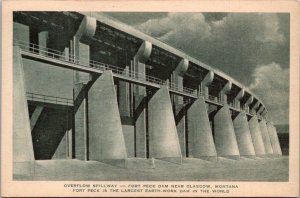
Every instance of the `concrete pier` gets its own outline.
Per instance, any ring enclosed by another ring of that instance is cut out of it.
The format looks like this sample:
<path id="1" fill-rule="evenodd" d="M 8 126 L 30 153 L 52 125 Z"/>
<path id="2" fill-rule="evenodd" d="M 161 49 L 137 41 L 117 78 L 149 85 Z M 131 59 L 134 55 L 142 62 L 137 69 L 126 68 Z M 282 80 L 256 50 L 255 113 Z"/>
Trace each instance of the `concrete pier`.
<path id="1" fill-rule="evenodd" d="M 273 131 L 275 135 L 275 140 L 277 147 L 278 150 L 276 151 L 279 153 L 276 153 L 280 156 L 284 155 L 282 154 L 282 150 L 279 140 L 278 134 L 276 128 L 273 124 L 272 122 L 273 130 Z"/>
<path id="2" fill-rule="evenodd" d="M 273 151 L 273 155 L 274 157 L 278 157 L 282 155 L 281 149 L 279 143 L 277 133 L 275 130 L 275 127 L 274 127 L 272 122 L 267 122 L 267 128 L 270 139 L 270 140 L 272 147 Z"/>
<path id="3" fill-rule="evenodd" d="M 33 174 L 34 170 L 34 154 L 29 117 L 27 100 L 26 95 L 26 90 L 24 78 L 24 74 L 21 54 L 20 53 L 20 48 L 14 45 L 13 50 L 13 106 L 14 104 L 13 113 L 13 159 L 13 168 L 14 174 L 19 175 L 25 175 L 29 176 Z"/>
<path id="4" fill-rule="evenodd" d="M 248 121 L 251 136 L 255 152 L 256 156 L 259 157 L 265 157 L 266 153 L 264 143 L 262 137 L 259 123 L 256 115 L 255 115 Z"/>
<path id="5" fill-rule="evenodd" d="M 149 133 L 149 158 L 155 158 L 180 164 L 182 163 L 182 158 L 180 146 L 177 133 L 175 121 L 171 104 L 169 93 L 167 87 L 163 87 L 156 92 L 150 100 L 148 106 L 148 111 Z"/>
<path id="6" fill-rule="evenodd" d="M 231 158 L 234 159 L 238 159 L 240 158 L 240 154 L 237 142 L 233 124 L 229 108 L 227 104 L 225 104 L 216 114 L 214 118 L 214 132 L 215 144 L 218 156 L 223 157 Z"/>
<path id="7" fill-rule="evenodd" d="M 266 154 L 268 157 L 272 157 L 273 155 L 273 151 L 269 136 L 267 127 L 266 122 L 263 118 L 259 123 L 260 128 L 263 141 L 265 148 Z"/>
<path id="8" fill-rule="evenodd" d="M 240 154 L 242 156 L 251 158 L 255 158 L 255 152 L 252 140 L 248 123 L 247 118 L 245 111 L 243 111 L 238 114 L 238 115 L 233 121 L 234 129 L 238 145 Z"/>
<path id="9" fill-rule="evenodd" d="M 188 119 L 188 145 L 189 157 L 191 157 L 212 160 L 216 160 L 217 158 L 217 154 L 210 125 L 208 116 L 205 102 L 203 97 L 201 97 L 196 100 L 188 110 L 187 115 Z"/>
<path id="10" fill-rule="evenodd" d="M 111 163 L 125 163 L 127 156 L 125 144 L 117 101 L 117 97 L 114 86 L 112 72 L 110 71 L 105 71 L 93 84 L 90 89 L 88 93 L 88 116 L 89 120 L 88 131 L 88 138 L 89 142 L 88 146 L 89 160 L 93 160 Z"/>

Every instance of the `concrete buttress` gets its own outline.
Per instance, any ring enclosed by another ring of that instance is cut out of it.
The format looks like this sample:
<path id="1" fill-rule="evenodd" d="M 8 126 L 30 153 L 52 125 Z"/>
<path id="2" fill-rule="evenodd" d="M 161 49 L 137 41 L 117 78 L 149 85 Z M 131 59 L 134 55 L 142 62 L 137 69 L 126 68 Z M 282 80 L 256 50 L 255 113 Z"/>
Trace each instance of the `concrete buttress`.
<path id="1" fill-rule="evenodd" d="M 275 132 L 273 124 L 270 122 L 267 123 L 267 128 L 270 139 L 270 140 L 272 147 L 273 151 L 273 155 L 276 157 L 279 157 L 281 154 L 281 150 L 278 140 L 277 133 Z"/>
<path id="2" fill-rule="evenodd" d="M 23 67 L 21 54 L 20 53 L 20 48 L 14 46 L 13 59 L 13 175 L 32 175 L 34 171 L 34 154 L 32 140 L 31 131 L 27 101 Z"/>
<path id="3" fill-rule="evenodd" d="M 120 116 L 118 107 L 116 91 L 115 91 L 113 79 L 113 75 L 111 71 L 105 71 L 93 84 L 90 88 L 88 92 L 88 117 L 89 121 L 88 128 L 89 144 L 88 148 L 89 152 L 89 159 L 92 160 L 101 161 L 115 164 L 121 162 L 121 163 L 125 162 L 127 156 L 125 144 Z"/>
<path id="4" fill-rule="evenodd" d="M 187 114 L 188 124 L 188 143 L 189 157 L 199 158 L 204 159 L 217 159 L 217 154 L 216 149 L 214 143 L 212 132 L 210 125 L 208 116 L 205 102 L 203 97 L 201 97 L 196 100 L 188 110 Z"/>
<path id="5" fill-rule="evenodd" d="M 279 156 L 282 156 L 282 152 L 279 140 L 277 131 L 275 126 L 272 124 L 274 133 L 275 135 L 275 139 L 278 150 L 277 149 Z"/>
<path id="6" fill-rule="evenodd" d="M 252 140 L 248 123 L 247 118 L 245 111 L 243 111 L 238 114 L 238 115 L 233 121 L 234 128 L 237 141 L 239 148 L 240 155 L 243 156 L 251 158 L 255 158 L 255 152 Z"/>
<path id="7" fill-rule="evenodd" d="M 152 158 L 162 159 L 163 160 L 181 164 L 182 162 L 182 158 L 176 126 L 171 104 L 168 88 L 164 86 L 159 89 L 153 96 L 150 100 L 148 104 L 148 111 L 149 133 L 149 157 Z"/>
<path id="8" fill-rule="evenodd" d="M 257 116 L 255 115 L 248 121 L 251 136 L 255 152 L 256 156 L 259 157 L 264 157 L 266 154 L 265 148 L 261 133 L 260 126 L 258 122 Z"/>
<path id="9" fill-rule="evenodd" d="M 273 151 L 269 136 L 267 127 L 266 122 L 264 119 L 262 119 L 259 124 L 260 125 L 261 135 L 262 133 L 262 138 L 264 143 L 266 154 L 268 157 L 272 157 L 273 155 Z"/>
<path id="10" fill-rule="evenodd" d="M 235 134 L 230 112 L 229 108 L 227 104 L 225 104 L 216 114 L 214 118 L 214 128 L 215 144 L 218 156 L 223 157 L 225 157 L 235 159 L 239 159 L 240 155 Z"/>

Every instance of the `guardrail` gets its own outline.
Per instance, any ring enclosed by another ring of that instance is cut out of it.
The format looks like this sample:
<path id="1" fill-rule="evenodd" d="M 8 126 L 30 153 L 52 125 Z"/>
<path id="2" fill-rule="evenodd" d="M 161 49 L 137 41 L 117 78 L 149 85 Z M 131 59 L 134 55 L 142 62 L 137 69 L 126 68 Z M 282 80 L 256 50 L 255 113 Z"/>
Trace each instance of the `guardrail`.
<path id="1" fill-rule="evenodd" d="M 180 87 L 173 83 L 167 83 L 167 82 L 155 77 L 136 72 L 125 70 L 122 68 L 112 65 L 92 60 L 89 60 L 81 57 L 77 58 L 72 55 L 67 55 L 63 52 L 58 51 L 53 49 L 40 46 L 36 44 L 24 42 L 18 40 L 14 40 L 14 44 L 20 46 L 21 50 L 42 56 L 50 58 L 56 59 L 70 63 L 76 64 L 85 67 L 91 68 L 95 68 L 101 70 L 101 71 L 110 70 L 115 74 L 130 78 L 141 81 L 154 84 L 161 86 L 166 86 L 172 91 L 179 92 L 195 97 L 199 96 L 204 96 L 201 92 L 197 94 L 194 90 L 186 87 Z M 209 95 L 205 95 L 206 100 L 222 105 L 224 105 L 224 101 L 223 101 L 218 97 L 213 96 Z M 229 104 L 229 106 L 240 110 L 241 109 L 233 104 Z"/>
<path id="2" fill-rule="evenodd" d="M 47 103 L 57 104 L 62 105 L 73 106 L 73 99 L 64 98 L 60 97 L 45 95 L 33 93 L 28 92 L 26 93 L 27 99 L 27 100 L 31 101 L 35 101 Z"/>

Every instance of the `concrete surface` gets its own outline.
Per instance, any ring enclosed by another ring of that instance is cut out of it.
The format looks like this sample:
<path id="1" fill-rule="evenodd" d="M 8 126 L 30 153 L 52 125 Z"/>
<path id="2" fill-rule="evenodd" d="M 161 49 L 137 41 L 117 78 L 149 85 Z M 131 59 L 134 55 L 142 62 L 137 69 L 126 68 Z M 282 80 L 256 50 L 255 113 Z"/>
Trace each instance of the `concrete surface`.
<path id="1" fill-rule="evenodd" d="M 66 98 L 73 99 L 73 71 L 69 69 L 58 67 L 51 64 L 45 63 L 39 61 L 23 58 L 24 72 L 25 79 L 26 85 L 26 92 L 50 96 Z"/>
<path id="2" fill-rule="evenodd" d="M 135 125 L 136 129 L 136 157 L 145 158 L 146 158 L 146 151 L 147 153 L 146 144 L 146 112 L 145 107 L 144 98 L 146 95 L 146 90 L 145 86 L 133 85 L 134 89 L 134 102 L 135 110 L 137 114 L 136 121 Z M 146 65 L 145 63 L 148 59 L 149 58 L 152 51 L 152 45 L 150 42 L 144 41 L 141 45 L 137 53 L 136 54 L 133 59 L 133 68 L 134 72 L 138 73 L 138 78 L 140 78 L 144 79 L 146 72 Z M 137 109 L 142 109 L 141 110 L 141 111 L 137 113 Z"/>
<path id="3" fill-rule="evenodd" d="M 242 156 L 246 156 L 251 158 L 255 158 L 255 152 L 248 124 L 247 117 L 245 111 L 240 112 L 238 115 L 233 121 L 234 129 L 238 145 L 240 154 Z"/>
<path id="4" fill-rule="evenodd" d="M 212 157 L 216 158 L 217 156 L 211 129 L 207 112 L 205 103 L 203 98 L 198 98 L 192 105 L 188 110 L 187 114 L 188 116 L 188 124 L 189 152 L 189 156 L 197 158 L 203 158 Z"/>
<path id="5" fill-rule="evenodd" d="M 52 159 L 55 152 L 57 158 L 67 158 L 68 154 L 67 152 L 66 145 L 64 137 L 66 134 L 67 130 L 71 129 L 72 124 L 69 120 L 69 115 L 70 111 L 65 110 L 61 109 L 47 108 L 45 107 L 38 120 L 35 127 L 32 131 L 32 140 L 34 148 L 35 159 Z"/>
<path id="6" fill-rule="evenodd" d="M 278 135 L 276 127 L 273 125 L 273 132 L 275 133 L 276 137 L 275 136 L 276 140 L 275 140 L 278 147 L 278 152 L 281 157 L 283 154 L 282 150 L 282 146 L 279 140 L 279 135 Z M 287 146 L 289 149 L 289 143 L 288 143 L 284 146 Z M 288 155 L 288 154 L 289 153 L 285 154 Z"/>
<path id="7" fill-rule="evenodd" d="M 149 157 L 152 158 L 165 159 L 163 160 L 171 161 L 177 163 L 181 163 L 181 151 L 178 138 L 175 121 L 171 104 L 169 93 L 167 87 L 161 87 L 154 95 L 149 102 L 148 107 L 149 136 Z"/>
<path id="8" fill-rule="evenodd" d="M 26 87 L 24 79 L 24 73 L 22 61 L 19 48 L 14 46 L 13 51 L 14 49 L 13 56 L 13 124 L 13 170 L 15 174 L 20 174 L 31 175 L 33 170 L 34 156 L 33 146 L 32 141 L 31 131 L 26 93 Z"/>
<path id="9" fill-rule="evenodd" d="M 258 156 L 262 157 L 266 155 L 265 147 L 264 144 L 261 133 L 260 128 L 257 117 L 255 114 L 248 122 L 251 136 L 253 144 L 255 151 L 256 156 Z"/>
<path id="10" fill-rule="evenodd" d="M 176 116 L 175 117 L 179 116 L 179 120 L 177 122 L 176 120 L 176 125 L 177 133 L 181 150 L 181 153 L 183 157 L 186 157 L 186 125 L 185 110 L 183 104 L 179 104 L 175 105 L 175 112 Z"/>
<path id="11" fill-rule="evenodd" d="M 239 159 L 240 154 L 235 134 L 233 125 L 229 108 L 227 104 L 225 104 L 216 114 L 214 118 L 214 132 L 215 144 L 218 156 L 226 157 L 230 158 Z"/>
<path id="12" fill-rule="evenodd" d="M 259 124 L 262 136 L 262 137 L 264 144 L 266 152 L 266 155 L 270 157 L 273 156 L 273 151 L 269 136 L 267 128 L 266 122 L 264 119 L 260 121 Z"/>
<path id="13" fill-rule="evenodd" d="M 88 136 L 89 143 L 88 145 L 89 159 L 92 160 L 102 161 L 105 160 L 123 160 L 127 158 L 127 156 L 125 144 L 117 101 L 117 97 L 114 86 L 112 72 L 107 70 L 95 81 L 89 90 L 88 95 L 88 119 L 89 117 L 88 128 L 89 133 Z"/>
<path id="14" fill-rule="evenodd" d="M 274 129 L 274 127 L 272 123 L 268 122 L 267 124 L 267 128 L 269 136 L 273 151 L 273 155 L 276 157 L 279 157 L 282 153 L 281 154 L 281 149 L 279 143 L 277 134 Z"/>
<path id="15" fill-rule="evenodd" d="M 146 165 L 142 163 L 132 167 L 133 168 L 122 168 L 94 161 L 64 160 L 58 160 L 36 161 L 35 174 L 33 177 L 26 177 L 14 176 L 14 180 L 20 180 L 73 181 L 159 181 L 271 181 L 288 181 L 288 168 L 289 160 L 288 156 L 282 156 L 284 157 L 271 159 L 269 158 L 264 159 L 258 158 L 255 160 L 244 158 L 240 160 L 232 160 L 224 158 L 219 158 L 217 162 L 208 161 L 197 159 L 184 158 L 182 165 L 175 164 L 160 160 L 155 159 L 155 168 L 142 168 Z"/>
<path id="16" fill-rule="evenodd" d="M 87 160 L 87 114 L 87 105 L 86 90 L 83 84 L 79 84 L 75 84 L 74 89 L 75 94 L 74 95 L 75 100 L 80 101 L 75 106 L 74 116 L 75 136 L 75 155 L 76 159 L 85 160 Z"/>

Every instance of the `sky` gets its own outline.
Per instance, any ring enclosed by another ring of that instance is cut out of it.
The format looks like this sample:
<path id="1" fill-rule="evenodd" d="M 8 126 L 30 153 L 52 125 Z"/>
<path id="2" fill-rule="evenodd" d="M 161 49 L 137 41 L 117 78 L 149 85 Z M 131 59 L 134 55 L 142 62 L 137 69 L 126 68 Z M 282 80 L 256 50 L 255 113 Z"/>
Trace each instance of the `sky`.
<path id="1" fill-rule="evenodd" d="M 268 110 L 269 118 L 276 124 L 288 124 L 289 94 L 289 53 L 290 19 L 288 13 L 160 13 L 105 13 L 110 16 L 135 28 L 172 46 L 181 50 L 203 62 L 226 73 L 243 84 L 255 93 L 264 103 Z"/>

